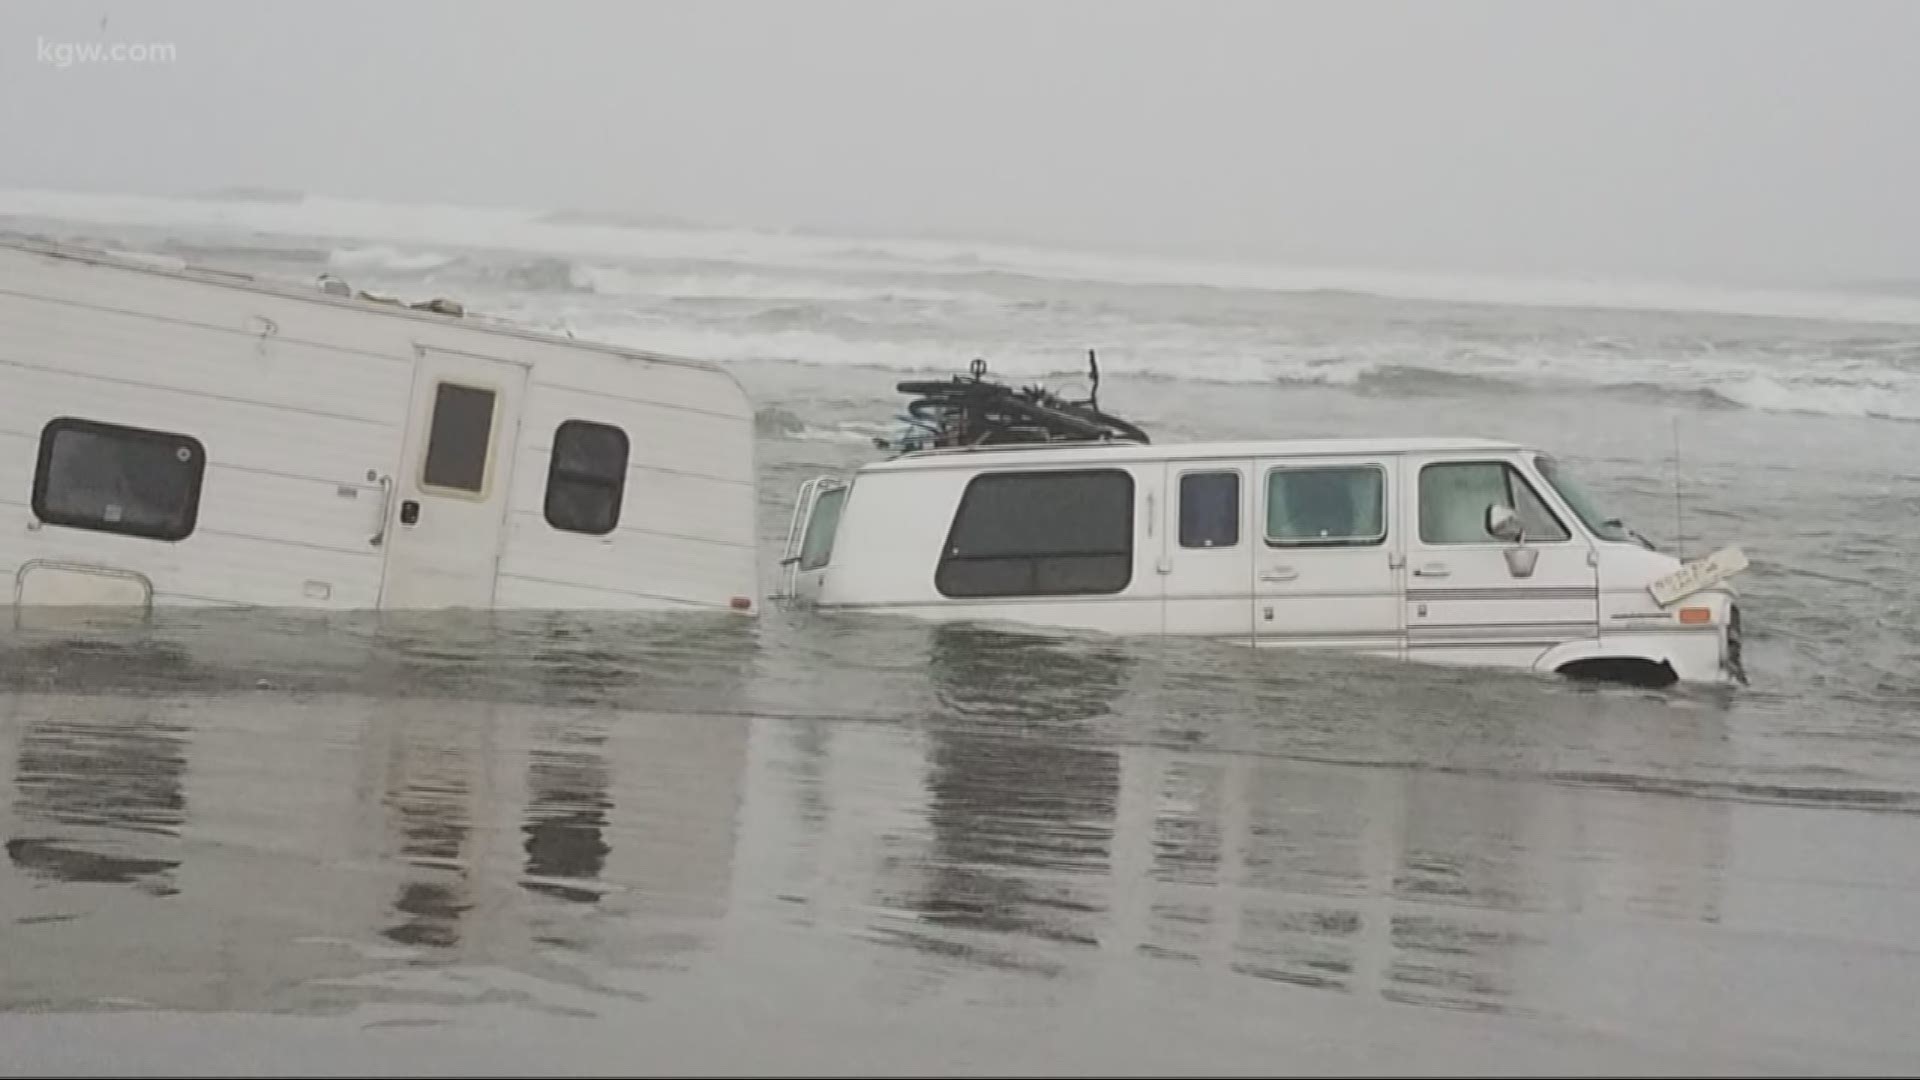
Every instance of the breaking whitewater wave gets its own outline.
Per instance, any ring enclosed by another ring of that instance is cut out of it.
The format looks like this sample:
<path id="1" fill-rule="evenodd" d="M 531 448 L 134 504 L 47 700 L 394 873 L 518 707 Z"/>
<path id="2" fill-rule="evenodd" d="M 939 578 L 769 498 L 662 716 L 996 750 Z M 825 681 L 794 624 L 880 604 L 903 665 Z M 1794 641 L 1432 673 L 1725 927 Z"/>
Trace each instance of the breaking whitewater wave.
<path id="1" fill-rule="evenodd" d="M 1669 407 L 1720 410 L 1736 409 L 1920 422 L 1920 374 L 1886 369 L 1861 382 L 1838 381 L 1819 370 L 1781 370 L 1732 359 L 1712 364 L 1656 358 L 1598 357 L 1584 350 L 1457 357 L 1445 368 L 1426 361 L 1431 351 L 1380 342 L 1352 341 L 1345 350 L 1306 348 L 1287 343 L 1231 349 L 1197 338 L 1186 347 L 1111 346 L 1095 343 L 1102 372 L 1127 379 L 1340 388 L 1381 396 L 1458 397 L 1525 392 L 1597 392 Z M 575 326 L 578 335 L 633 347 L 725 361 L 781 360 L 819 366 L 853 367 L 907 374 L 960 372 L 974 356 L 986 359 L 997 377 L 1019 380 L 1084 380 L 1087 343 L 1062 336 L 1050 346 L 1012 339 L 943 340 L 934 336 L 896 337 L 871 332 L 864 338 L 849 337 L 839 326 L 805 325 L 763 330 L 764 321 L 748 318 L 726 328 L 625 321 Z"/>
<path id="2" fill-rule="evenodd" d="M 913 373 L 950 373 L 981 356 L 1004 378 L 1031 379 L 1084 374 L 1086 350 L 1097 348 L 1104 371 L 1131 379 L 1332 387 L 1385 396 L 1474 396 L 1523 390 L 1600 392 L 1675 406 L 1920 421 L 1920 301 L 1896 297 L 1768 293 L 1307 270 L 1120 257 L 999 245 L 838 237 L 711 228 L 606 215 L 364 202 L 277 193 L 272 198 L 168 199 L 0 191 L 0 216 L 65 222 L 65 234 L 111 247 L 145 248 L 310 282 L 320 268 L 385 295 L 459 297 L 470 309 L 585 338 L 719 361 L 782 360 Z"/>
<path id="3" fill-rule="evenodd" d="M 389 203 L 315 196 L 211 200 L 27 190 L 0 191 L 0 215 L 127 225 L 165 225 L 384 243 L 625 259 L 707 259 L 811 270 L 950 274 L 958 270 L 998 271 L 1050 280 L 1116 285 L 1179 286 L 1301 294 L 1344 293 L 1380 297 L 1507 305 L 1708 312 L 1920 325 L 1920 303 L 1906 296 L 1814 290 L 1738 289 L 1606 280 L 1550 280 L 1267 265 L 1081 252 L 1006 244 L 904 239 L 860 239 L 792 232 L 666 224 L 608 224 L 649 219 L 527 209 Z"/>
<path id="4" fill-rule="evenodd" d="M 869 421 L 844 421 L 836 423 L 810 423 L 790 410 L 776 406 L 766 406 L 755 411 L 755 430 L 760 436 L 805 442 L 825 442 L 870 445 L 877 438 L 888 437 L 895 433 L 886 425 Z"/>
<path id="5" fill-rule="evenodd" d="M 1816 378 L 1793 379 L 1766 375 L 1755 375 L 1746 379 L 1704 391 L 1722 398 L 1736 406 L 1771 412 L 1887 420 L 1920 421 L 1920 379 L 1905 378 L 1898 387 L 1828 383 Z"/>
<path id="6" fill-rule="evenodd" d="M 454 257 L 430 252 L 404 252 L 388 245 L 376 245 L 369 247 L 340 248 L 330 253 L 327 263 L 330 269 L 343 272 L 414 273 L 438 269 L 453 261 Z"/>
<path id="7" fill-rule="evenodd" d="M 452 255 L 426 249 L 414 250 L 382 244 L 334 248 L 326 259 L 329 269 L 341 273 L 360 273 L 385 280 L 419 276 L 424 283 L 447 284 L 475 283 L 531 292 L 572 292 L 616 298 L 635 298 L 659 301 L 777 301 L 785 303 L 940 302 L 993 302 L 991 296 L 881 282 L 865 283 L 834 280 L 818 273 L 788 272 L 731 262 L 707 261 L 618 265 L 547 255 L 508 257 L 486 254 Z"/>
<path id="8" fill-rule="evenodd" d="M 752 273 L 718 267 L 711 273 L 648 272 L 616 266 L 575 265 L 572 279 L 575 287 L 604 296 L 654 298 L 668 300 L 762 300 L 852 303 L 871 301 L 915 300 L 944 301 L 959 299 L 959 295 L 945 290 L 861 285 L 831 281 L 816 276 Z"/>

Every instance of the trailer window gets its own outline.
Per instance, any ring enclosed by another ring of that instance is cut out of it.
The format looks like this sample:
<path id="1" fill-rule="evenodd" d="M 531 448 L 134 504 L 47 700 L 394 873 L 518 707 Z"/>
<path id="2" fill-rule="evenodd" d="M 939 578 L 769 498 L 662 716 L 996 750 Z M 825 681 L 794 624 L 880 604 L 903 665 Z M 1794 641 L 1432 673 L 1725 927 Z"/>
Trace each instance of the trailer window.
<path id="1" fill-rule="evenodd" d="M 62 417 L 47 423 L 42 433 L 31 495 L 31 508 L 36 517 L 48 524 L 167 541 L 185 540 L 195 529 L 206 458 L 202 444 L 192 436 Z"/>
<path id="2" fill-rule="evenodd" d="M 497 394 L 492 389 L 442 382 L 437 385 L 421 483 L 422 488 L 438 488 L 471 494 L 484 493 Z"/>
<path id="3" fill-rule="evenodd" d="M 1508 463 L 1497 461 L 1433 463 L 1421 469 L 1419 488 L 1421 540 L 1426 543 L 1504 543 L 1486 531 L 1485 513 L 1491 503 L 1513 508 L 1521 520 L 1524 539 L 1531 542 L 1557 542 L 1571 539 L 1565 525 L 1547 508 L 1527 480 Z"/>
<path id="4" fill-rule="evenodd" d="M 989 474 L 974 478 L 963 493 L 936 571 L 936 588 L 948 597 L 1030 596 L 1116 593 L 1126 588 L 1132 579 L 1134 483 L 1130 474 L 1120 469 Z"/>
<path id="5" fill-rule="evenodd" d="M 1385 538 L 1385 471 L 1377 465 L 1281 467 L 1267 473 L 1266 539 L 1269 546 L 1367 546 L 1381 544 Z"/>
<path id="6" fill-rule="evenodd" d="M 599 535 L 611 533 L 618 525 L 628 471 L 629 439 L 622 428 L 581 420 L 566 420 L 556 429 L 548 473 L 544 510 L 546 521 L 557 530 Z"/>
<path id="7" fill-rule="evenodd" d="M 1240 473 L 1231 471 L 1184 473 L 1179 482 L 1179 544 L 1187 548 L 1230 548 L 1238 545 L 1240 522 Z"/>

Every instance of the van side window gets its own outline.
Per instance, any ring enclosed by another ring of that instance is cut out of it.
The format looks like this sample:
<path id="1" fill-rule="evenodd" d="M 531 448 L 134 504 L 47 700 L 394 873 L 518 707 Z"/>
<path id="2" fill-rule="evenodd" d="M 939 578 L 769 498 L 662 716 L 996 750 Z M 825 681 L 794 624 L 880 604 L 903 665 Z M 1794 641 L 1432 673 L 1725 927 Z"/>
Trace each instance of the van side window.
<path id="1" fill-rule="evenodd" d="M 935 587 L 947 597 L 1028 596 L 1117 593 L 1129 585 L 1133 570 L 1134 484 L 1131 475 L 1122 469 L 987 474 L 973 478 L 963 493 L 936 570 Z"/>
<path id="2" fill-rule="evenodd" d="M 1374 464 L 1275 468 L 1267 473 L 1267 504 L 1266 541 L 1271 546 L 1368 546 L 1382 543 L 1385 538 L 1385 471 Z"/>
<path id="3" fill-rule="evenodd" d="M 628 471 L 629 439 L 622 428 L 581 420 L 566 420 L 556 430 L 550 459 L 543 513 L 549 525 L 558 530 L 597 535 L 610 534 L 618 525 Z"/>
<path id="4" fill-rule="evenodd" d="M 1485 517 L 1488 506 L 1495 503 L 1515 509 L 1521 521 L 1526 541 L 1553 542 L 1570 540 L 1570 532 L 1543 502 L 1528 481 L 1509 463 L 1497 461 L 1436 463 L 1423 466 L 1419 478 L 1420 538 L 1424 543 L 1505 543 L 1485 530 Z"/>
<path id="5" fill-rule="evenodd" d="M 1230 471 L 1185 473 L 1179 479 L 1179 544 L 1187 548 L 1230 548 L 1238 545 L 1240 525 L 1240 473 Z"/>
<path id="6" fill-rule="evenodd" d="M 204 446 L 191 436 L 71 418 L 57 418 L 43 427 L 31 494 L 33 515 L 48 524 L 170 542 L 186 539 L 195 530 L 206 461 Z"/>
<path id="7" fill-rule="evenodd" d="M 803 571 L 813 570 L 827 565 L 830 561 L 833 540 L 849 488 L 842 486 L 827 489 L 816 496 L 803 539 L 799 559 L 799 569 Z"/>

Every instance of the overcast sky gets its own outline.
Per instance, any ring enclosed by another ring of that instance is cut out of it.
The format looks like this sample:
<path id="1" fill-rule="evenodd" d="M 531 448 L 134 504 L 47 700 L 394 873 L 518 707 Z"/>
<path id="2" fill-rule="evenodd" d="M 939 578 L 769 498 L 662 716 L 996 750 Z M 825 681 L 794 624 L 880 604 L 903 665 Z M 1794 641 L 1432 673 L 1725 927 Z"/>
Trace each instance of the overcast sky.
<path id="1" fill-rule="evenodd" d="M 538 2 L 5 0 L 0 18 L 0 185 L 154 192 L 260 185 L 375 198 L 605 208 L 744 223 L 1016 238 L 1080 245 L 1388 268 L 1654 275 L 1730 280 L 1920 278 L 1920 1 L 1550 0 L 1360 2 L 1060 0 Z M 57 64 L 59 42 L 166 43 L 171 62 Z"/>

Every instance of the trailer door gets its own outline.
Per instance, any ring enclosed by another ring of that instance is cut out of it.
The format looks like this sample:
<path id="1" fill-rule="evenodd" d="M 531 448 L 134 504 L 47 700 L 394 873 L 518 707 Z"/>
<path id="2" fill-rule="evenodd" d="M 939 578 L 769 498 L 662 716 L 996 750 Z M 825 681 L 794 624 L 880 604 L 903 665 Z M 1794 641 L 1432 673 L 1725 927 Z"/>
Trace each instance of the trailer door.
<path id="1" fill-rule="evenodd" d="M 523 364 L 423 347 L 417 360 L 401 468 L 393 480 L 386 531 L 388 552 L 380 606 L 386 609 L 486 608 L 492 606 L 507 517 L 515 449 L 529 371 Z"/>

